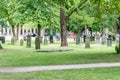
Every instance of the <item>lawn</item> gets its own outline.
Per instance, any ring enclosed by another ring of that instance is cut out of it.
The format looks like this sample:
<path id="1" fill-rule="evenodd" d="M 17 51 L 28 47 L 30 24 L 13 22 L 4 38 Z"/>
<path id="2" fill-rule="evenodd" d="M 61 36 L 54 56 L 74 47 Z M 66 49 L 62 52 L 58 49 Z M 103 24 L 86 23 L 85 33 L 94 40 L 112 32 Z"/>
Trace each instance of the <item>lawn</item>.
<path id="1" fill-rule="evenodd" d="M 120 61 L 120 55 L 116 54 L 115 55 L 114 44 L 113 47 L 107 47 L 106 45 L 96 44 L 91 44 L 91 48 L 90 49 L 86 49 L 84 48 L 84 44 L 78 45 L 77 46 L 74 44 L 69 44 L 69 47 L 64 47 L 65 49 L 69 48 L 74 50 L 72 51 L 55 52 L 48 52 L 50 53 L 42 52 L 36 52 L 34 48 L 35 47 L 27 48 L 24 46 L 19 46 L 19 44 L 13 45 L 9 45 L 9 43 L 3 44 L 4 50 L 0 50 L 0 66 L 32 66 L 45 65 L 49 65 L 72 64 L 89 63 L 106 62 L 116 62 Z M 50 44 L 48 45 L 41 45 L 41 49 L 43 50 L 58 49 L 60 48 L 60 44 Z M 32 46 L 34 46 L 33 44 Z"/>
<path id="2" fill-rule="evenodd" d="M 120 80 L 120 75 L 119 77 L 120 71 L 120 67 L 112 67 L 110 68 L 96 68 L 84 69 L 80 69 L 64 70 L 60 70 L 56 71 L 58 70 L 52 71 L 42 71 L 34 72 L 18 73 L 0 73 L 0 80 Z"/>

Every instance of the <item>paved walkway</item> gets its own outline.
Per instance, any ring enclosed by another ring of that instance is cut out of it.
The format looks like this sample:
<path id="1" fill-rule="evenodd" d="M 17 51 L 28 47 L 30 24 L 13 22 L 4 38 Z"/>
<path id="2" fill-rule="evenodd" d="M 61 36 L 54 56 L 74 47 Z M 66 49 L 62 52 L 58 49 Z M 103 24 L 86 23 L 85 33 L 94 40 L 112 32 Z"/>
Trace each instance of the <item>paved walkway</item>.
<path id="1" fill-rule="evenodd" d="M 103 67 L 111 67 L 120 66 L 120 62 L 116 62 L 112 63 L 99 63 L 85 64 L 78 64 L 64 65 L 58 65 L 44 66 L 36 66 L 22 67 L 0 67 L 0 72 L 28 72 L 35 71 L 48 70 L 59 70 L 72 69 L 88 68 L 92 68 Z"/>

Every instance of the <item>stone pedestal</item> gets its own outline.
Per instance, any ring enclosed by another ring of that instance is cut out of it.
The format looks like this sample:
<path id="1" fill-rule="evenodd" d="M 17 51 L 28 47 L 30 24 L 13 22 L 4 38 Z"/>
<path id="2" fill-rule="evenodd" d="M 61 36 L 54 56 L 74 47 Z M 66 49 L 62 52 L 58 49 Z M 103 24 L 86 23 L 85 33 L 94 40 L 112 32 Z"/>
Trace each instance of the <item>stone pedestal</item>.
<path id="1" fill-rule="evenodd" d="M 85 41 L 85 48 L 90 48 L 90 36 L 86 36 Z"/>

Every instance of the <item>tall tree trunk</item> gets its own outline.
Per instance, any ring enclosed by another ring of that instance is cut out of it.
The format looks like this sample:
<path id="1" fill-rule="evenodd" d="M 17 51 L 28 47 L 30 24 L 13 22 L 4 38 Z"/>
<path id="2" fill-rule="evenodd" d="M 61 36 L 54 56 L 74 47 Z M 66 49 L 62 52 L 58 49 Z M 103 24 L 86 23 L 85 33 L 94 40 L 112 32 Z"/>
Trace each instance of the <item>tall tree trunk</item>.
<path id="1" fill-rule="evenodd" d="M 85 35 L 86 33 L 85 42 L 85 48 L 90 48 L 90 39 L 89 32 L 87 28 L 87 26 L 85 26 Z"/>
<path id="2" fill-rule="evenodd" d="M 118 45 L 119 49 L 118 54 L 120 54 L 120 22 L 118 25 L 117 23 L 117 27 L 118 31 L 117 29 L 117 34 L 119 34 L 119 44 Z"/>
<path id="3" fill-rule="evenodd" d="M 120 22 L 118 26 L 119 30 L 118 28 L 119 40 L 119 50 L 118 54 L 120 54 Z"/>
<path id="4" fill-rule="evenodd" d="M 92 34 L 93 32 L 91 28 L 91 34 L 90 32 L 91 36 L 90 37 L 91 41 L 94 41 L 94 39 Z"/>
<path id="5" fill-rule="evenodd" d="M 68 46 L 67 40 L 66 27 L 66 21 L 64 9 L 61 7 L 60 10 L 60 21 L 61 33 L 61 47 Z"/>
<path id="6" fill-rule="evenodd" d="M 14 45 L 14 43 L 15 43 L 17 39 L 16 38 L 15 31 L 15 27 L 16 26 L 12 25 L 12 29 L 13 37 L 11 39 L 11 44 Z"/>
<path id="7" fill-rule="evenodd" d="M 41 26 L 38 21 L 38 27 L 37 25 L 38 29 L 38 34 L 37 32 L 38 35 L 35 40 L 35 49 L 40 49 L 40 45 L 41 37 Z"/>
<path id="8" fill-rule="evenodd" d="M 17 35 L 16 36 L 18 41 L 19 39 L 19 22 L 17 25 Z"/>
<path id="9" fill-rule="evenodd" d="M 119 21 L 117 24 L 117 31 L 119 35 L 119 49 L 118 54 L 120 54 L 120 17 L 118 17 L 118 21 Z"/>
<path id="10" fill-rule="evenodd" d="M 118 54 L 120 54 L 120 28 L 119 31 L 119 50 Z"/>
<path id="11" fill-rule="evenodd" d="M 15 37 L 15 27 L 16 26 L 12 25 L 12 29 L 13 37 Z"/>
<path id="12" fill-rule="evenodd" d="M 76 38 L 76 45 L 80 44 L 80 36 L 81 32 L 80 28 L 78 28 L 78 32 Z"/>
<path id="13" fill-rule="evenodd" d="M 50 26 L 50 39 L 49 37 L 50 43 L 54 43 L 53 38 L 53 33 L 52 26 Z"/>
<path id="14" fill-rule="evenodd" d="M 42 36 L 41 35 L 41 26 L 38 22 L 38 27 L 37 25 L 38 29 L 38 37 Z"/>
<path id="15" fill-rule="evenodd" d="M 88 35 L 87 28 L 86 24 L 85 27 L 85 35 Z"/>

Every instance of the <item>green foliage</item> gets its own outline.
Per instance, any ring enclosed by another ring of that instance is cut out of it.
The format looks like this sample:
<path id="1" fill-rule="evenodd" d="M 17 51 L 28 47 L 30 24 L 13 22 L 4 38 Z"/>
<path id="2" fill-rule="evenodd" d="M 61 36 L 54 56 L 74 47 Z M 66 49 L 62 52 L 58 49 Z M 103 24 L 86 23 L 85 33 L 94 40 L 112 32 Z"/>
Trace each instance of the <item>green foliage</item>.
<path id="1" fill-rule="evenodd" d="M 1 4 L 0 7 L 0 15 L 1 13 L 0 18 L 1 18 L 9 22 L 10 25 L 14 25 L 18 24 L 19 21 L 20 23 L 20 17 L 21 17 L 19 12 L 18 11 L 19 5 L 20 7 L 19 2 L 21 1 L 15 0 L 1 0 L 0 3 Z"/>
<path id="2" fill-rule="evenodd" d="M 98 26 L 100 28 L 105 28 L 103 27 L 109 28 L 112 30 L 116 24 L 116 20 L 117 18 L 120 14 L 120 1 L 118 0 L 61 0 L 34 0 L 36 1 L 30 0 L 0 0 L 0 18 L 8 21 L 11 25 L 15 25 L 19 23 L 21 24 L 30 25 L 26 27 L 31 27 L 35 26 L 39 23 L 43 26 L 41 27 L 49 28 L 52 26 L 53 28 L 58 29 L 59 29 L 60 24 L 58 23 L 60 22 L 59 15 L 59 8 L 62 7 L 65 9 L 65 13 L 66 17 L 68 23 L 67 24 L 69 30 L 76 31 L 77 33 L 77 29 L 81 26 L 86 26 L 86 25 L 93 28 L 97 30 Z"/>
<path id="3" fill-rule="evenodd" d="M 119 45 L 116 45 L 115 48 L 116 53 L 119 53 Z"/>
<path id="4" fill-rule="evenodd" d="M 7 21 L 1 19 L 0 21 L 0 25 L 3 27 L 7 27 Z"/>

